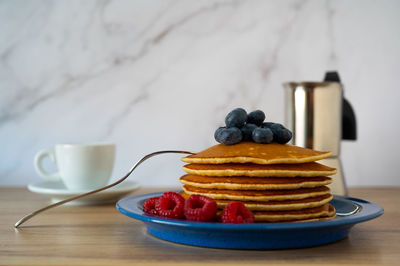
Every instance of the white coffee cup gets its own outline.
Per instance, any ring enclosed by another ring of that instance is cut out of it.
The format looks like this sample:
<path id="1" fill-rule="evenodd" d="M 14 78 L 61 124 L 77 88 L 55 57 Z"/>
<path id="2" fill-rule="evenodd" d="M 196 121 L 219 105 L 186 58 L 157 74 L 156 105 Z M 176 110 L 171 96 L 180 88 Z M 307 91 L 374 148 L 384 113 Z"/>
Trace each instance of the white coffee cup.
<path id="1" fill-rule="evenodd" d="M 38 174 L 45 179 L 51 181 L 57 181 L 62 180 L 66 187 L 71 190 L 85 190 L 98 188 L 106 185 L 109 181 L 113 169 L 115 157 L 115 144 L 57 144 L 54 149 L 48 149 L 39 151 L 34 158 L 34 165 Z M 42 166 L 42 160 L 48 156 L 57 166 L 58 172 L 54 173 L 50 173 L 44 170 Z"/>

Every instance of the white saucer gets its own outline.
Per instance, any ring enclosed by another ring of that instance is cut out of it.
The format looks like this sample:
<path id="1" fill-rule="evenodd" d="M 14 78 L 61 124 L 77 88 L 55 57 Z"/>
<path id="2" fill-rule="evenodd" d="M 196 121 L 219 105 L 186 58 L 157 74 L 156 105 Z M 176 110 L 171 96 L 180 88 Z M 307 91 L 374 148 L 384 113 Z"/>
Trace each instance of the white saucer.
<path id="1" fill-rule="evenodd" d="M 138 182 L 124 181 L 116 186 L 89 196 L 69 202 L 68 205 L 94 205 L 103 204 L 116 203 L 118 199 L 127 194 L 139 188 Z M 92 190 L 86 190 L 76 191 L 68 190 L 62 182 L 63 181 L 54 182 L 46 181 L 42 181 L 37 183 L 31 184 L 28 185 L 28 189 L 33 192 L 36 193 L 50 196 L 53 203 L 87 192 Z"/>

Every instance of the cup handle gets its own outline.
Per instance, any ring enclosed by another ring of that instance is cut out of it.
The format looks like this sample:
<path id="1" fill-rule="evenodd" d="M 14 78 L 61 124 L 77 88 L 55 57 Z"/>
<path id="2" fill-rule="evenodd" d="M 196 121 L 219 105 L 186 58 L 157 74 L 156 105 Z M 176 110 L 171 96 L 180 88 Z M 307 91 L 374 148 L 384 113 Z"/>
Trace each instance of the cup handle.
<path id="1" fill-rule="evenodd" d="M 40 176 L 49 181 L 56 181 L 60 180 L 60 177 L 58 172 L 52 173 L 50 173 L 44 170 L 42 166 L 42 160 L 47 156 L 49 156 L 51 160 L 55 163 L 56 163 L 54 151 L 55 150 L 49 149 L 45 150 L 40 151 L 35 155 L 34 162 L 35 169 Z"/>

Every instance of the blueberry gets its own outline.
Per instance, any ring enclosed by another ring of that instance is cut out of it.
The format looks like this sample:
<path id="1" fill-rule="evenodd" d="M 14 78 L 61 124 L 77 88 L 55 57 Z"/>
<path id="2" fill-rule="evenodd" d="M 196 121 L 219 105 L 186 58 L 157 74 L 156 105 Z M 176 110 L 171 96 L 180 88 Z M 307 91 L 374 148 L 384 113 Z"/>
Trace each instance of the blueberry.
<path id="1" fill-rule="evenodd" d="M 270 122 L 264 122 L 263 124 L 262 122 L 262 127 L 265 128 L 272 128 L 270 127 L 276 123 Z"/>
<path id="2" fill-rule="evenodd" d="M 240 128 L 244 126 L 246 122 L 247 118 L 247 114 L 245 110 L 241 108 L 236 108 L 227 115 L 225 119 L 226 127 L 228 128 L 235 127 Z"/>
<path id="3" fill-rule="evenodd" d="M 242 140 L 245 141 L 252 141 L 252 134 L 254 129 L 258 127 L 257 126 L 253 124 L 247 123 L 241 129 L 242 134 L 243 138 Z"/>
<path id="4" fill-rule="evenodd" d="M 273 135 L 272 131 L 268 128 L 267 128 L 258 127 L 254 129 L 252 135 L 252 139 L 257 143 L 267 144 L 272 142 L 273 140 Z"/>
<path id="5" fill-rule="evenodd" d="M 260 110 L 256 110 L 249 113 L 247 117 L 247 123 L 256 124 L 254 125 L 260 126 L 262 125 L 264 120 L 265 120 L 265 116 L 264 112 Z"/>
<path id="6" fill-rule="evenodd" d="M 227 145 L 231 145 L 239 143 L 242 139 L 242 133 L 240 129 L 236 127 L 229 127 L 231 128 L 227 128 L 217 129 L 215 136 L 216 141 L 223 144 Z M 217 132 L 218 130 L 218 134 Z"/>
<path id="7" fill-rule="evenodd" d="M 214 138 L 217 139 L 218 137 L 218 136 L 223 129 L 227 129 L 224 127 L 220 127 L 215 131 L 214 136 Z"/>
<path id="8" fill-rule="evenodd" d="M 283 125 L 277 123 L 273 125 L 272 124 L 271 129 L 273 133 L 273 138 L 275 142 L 282 144 L 284 144 L 290 141 L 292 137 L 292 132 L 283 126 Z"/>

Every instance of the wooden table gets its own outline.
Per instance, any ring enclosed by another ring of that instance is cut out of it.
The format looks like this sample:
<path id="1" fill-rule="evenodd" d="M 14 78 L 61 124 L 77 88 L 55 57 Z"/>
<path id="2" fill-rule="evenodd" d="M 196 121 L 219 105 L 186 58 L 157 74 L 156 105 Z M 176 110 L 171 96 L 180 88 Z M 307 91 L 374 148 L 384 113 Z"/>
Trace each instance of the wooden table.
<path id="1" fill-rule="evenodd" d="M 0 189 L 0 265 L 27 265 L 36 264 L 40 265 L 75 264 L 101 265 L 108 264 L 114 265 L 123 264 L 154 265 L 219 265 L 223 264 L 236 265 L 249 265 L 273 263 L 278 264 L 373 264 L 400 263 L 400 188 L 350 188 L 350 195 L 378 203 L 386 209 L 384 215 L 374 220 L 359 224 L 354 227 L 347 238 L 336 243 L 310 248 L 282 250 L 228 250 L 196 247 L 177 244 L 157 239 L 148 234 L 143 223 L 129 218 L 119 213 L 113 205 L 103 206 L 62 206 L 36 216 L 18 229 L 13 228 L 14 223 L 24 215 L 48 204 L 49 200 L 44 196 L 31 193 L 24 188 L 4 188 Z M 165 189 L 146 189 L 134 192 L 137 194 L 165 190 Z"/>

